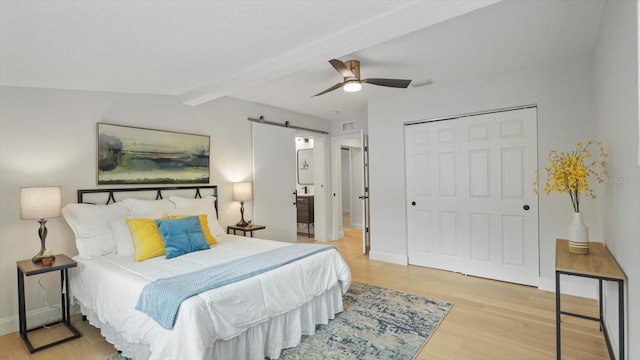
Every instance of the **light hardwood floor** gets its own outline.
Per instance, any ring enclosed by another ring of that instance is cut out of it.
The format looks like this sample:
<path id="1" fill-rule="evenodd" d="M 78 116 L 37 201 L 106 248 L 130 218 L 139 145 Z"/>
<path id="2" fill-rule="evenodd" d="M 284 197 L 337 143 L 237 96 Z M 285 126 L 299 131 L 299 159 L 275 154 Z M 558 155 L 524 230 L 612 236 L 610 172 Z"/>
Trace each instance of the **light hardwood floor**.
<path id="1" fill-rule="evenodd" d="M 361 252 L 361 234 L 359 230 L 345 229 L 345 238 L 334 243 L 351 268 L 353 281 L 391 288 L 454 303 L 453 307 L 430 340 L 418 355 L 416 359 L 555 359 L 555 301 L 554 294 L 530 287 L 466 276 L 460 274 L 414 266 L 403 266 L 368 260 Z M 116 350 L 100 336 L 100 332 L 86 322 L 82 322 L 78 315 L 71 319 L 83 336 L 76 340 L 30 355 L 16 332 L 0 337 L 0 358 L 13 360 L 36 359 L 98 360 Z M 563 317 L 563 359 L 609 359 L 602 335 L 596 322 L 570 317 Z M 597 316 L 597 306 L 596 301 L 563 295 L 563 309 Z"/>

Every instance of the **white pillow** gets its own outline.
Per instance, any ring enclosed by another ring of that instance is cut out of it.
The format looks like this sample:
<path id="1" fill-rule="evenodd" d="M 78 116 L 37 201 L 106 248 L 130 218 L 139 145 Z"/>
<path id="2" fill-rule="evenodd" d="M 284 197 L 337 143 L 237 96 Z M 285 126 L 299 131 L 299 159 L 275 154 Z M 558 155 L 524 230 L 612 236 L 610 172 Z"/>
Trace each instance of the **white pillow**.
<path id="1" fill-rule="evenodd" d="M 111 220 L 116 219 L 123 219 L 129 215 L 129 210 L 122 202 L 118 202 L 108 205 L 100 205 L 72 203 L 65 205 L 62 209 L 62 214 L 74 233 L 77 247 L 80 258 L 89 259 L 106 255 L 115 252 L 117 247 L 115 238 L 113 235 L 110 224 Z"/>
<path id="2" fill-rule="evenodd" d="M 174 207 L 178 209 L 183 208 L 190 208 L 204 206 L 209 206 L 215 210 L 215 203 L 216 197 L 211 195 L 200 198 L 192 198 L 177 196 L 171 196 L 167 199 L 176 205 Z"/>
<path id="3" fill-rule="evenodd" d="M 110 221 L 110 225 L 114 237 L 116 242 L 116 251 L 118 256 L 134 256 L 134 250 L 133 239 L 129 227 L 126 222 L 125 218 L 119 218 L 117 219 L 113 219 Z"/>
<path id="4" fill-rule="evenodd" d="M 170 196 L 168 200 L 175 204 L 175 208 L 170 215 L 198 215 L 203 214 L 207 215 L 208 223 L 211 234 L 215 236 L 225 234 L 225 232 L 219 223 L 217 218 L 217 214 L 214 201 L 217 199 L 213 196 L 206 196 L 202 198 L 189 198 L 174 196 Z"/>
<path id="5" fill-rule="evenodd" d="M 147 200 L 135 199 L 124 199 L 122 202 L 126 205 L 129 210 L 131 217 L 136 218 L 151 218 L 153 219 L 168 216 L 175 208 L 174 203 L 166 199 L 156 200 Z"/>

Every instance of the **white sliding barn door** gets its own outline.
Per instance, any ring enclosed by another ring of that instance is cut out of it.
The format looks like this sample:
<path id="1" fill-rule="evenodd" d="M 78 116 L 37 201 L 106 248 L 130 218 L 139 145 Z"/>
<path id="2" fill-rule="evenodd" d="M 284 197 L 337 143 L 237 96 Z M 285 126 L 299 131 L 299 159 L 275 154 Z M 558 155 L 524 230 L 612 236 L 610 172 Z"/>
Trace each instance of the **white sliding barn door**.
<path id="1" fill-rule="evenodd" d="M 527 108 L 405 126 L 407 186 L 408 240 L 409 263 L 417 265 L 449 270 L 477 276 L 530 285 L 537 285 L 539 273 L 538 228 L 538 210 L 537 197 L 532 191 L 531 185 L 537 165 L 537 108 Z"/>
<path id="2" fill-rule="evenodd" d="M 295 131 L 292 129 L 256 123 L 252 123 L 253 158 L 253 205 L 255 222 L 260 225 L 265 225 L 266 229 L 256 233 L 259 237 L 275 240 L 295 243 L 297 239 L 296 232 L 296 164 Z"/>

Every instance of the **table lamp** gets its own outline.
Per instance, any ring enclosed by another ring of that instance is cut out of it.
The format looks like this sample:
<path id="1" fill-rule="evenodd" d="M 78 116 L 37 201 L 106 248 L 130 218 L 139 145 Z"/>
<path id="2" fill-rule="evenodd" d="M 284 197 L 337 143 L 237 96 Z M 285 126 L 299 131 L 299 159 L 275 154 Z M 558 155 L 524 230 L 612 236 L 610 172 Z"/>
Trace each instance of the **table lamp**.
<path id="1" fill-rule="evenodd" d="M 243 227 L 248 225 L 244 218 L 244 202 L 252 200 L 252 183 L 248 182 L 233 183 L 233 201 L 240 201 L 241 205 L 240 211 L 241 213 L 241 221 L 236 224 L 237 226 L 241 226 Z"/>
<path id="2" fill-rule="evenodd" d="M 20 218 L 24 220 L 36 220 L 40 223 L 40 227 L 38 233 L 41 243 L 41 250 L 31 259 L 35 263 L 41 263 L 46 249 L 45 244 L 47 233 L 46 223 L 47 219 L 61 216 L 61 187 L 22 187 L 20 194 Z"/>

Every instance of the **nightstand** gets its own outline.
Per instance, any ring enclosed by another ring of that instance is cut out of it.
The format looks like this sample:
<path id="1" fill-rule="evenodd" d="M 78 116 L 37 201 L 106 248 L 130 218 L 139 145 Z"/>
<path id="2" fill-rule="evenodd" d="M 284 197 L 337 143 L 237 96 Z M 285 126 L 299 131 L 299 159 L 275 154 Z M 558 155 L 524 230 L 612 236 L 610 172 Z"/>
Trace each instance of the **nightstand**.
<path id="1" fill-rule="evenodd" d="M 51 266 L 44 266 L 40 263 L 34 263 L 31 259 L 19 261 L 17 263 L 18 300 L 19 304 L 19 329 L 20 335 L 31 353 L 51 347 L 80 337 L 80 333 L 70 324 L 70 300 L 68 294 L 68 269 L 77 266 L 77 262 L 65 255 L 59 254 L 55 256 L 55 260 Z M 61 299 L 61 306 L 62 320 L 40 326 L 31 329 L 27 329 L 25 298 L 25 291 L 24 286 L 25 276 L 36 275 L 56 271 L 60 271 Z M 28 337 L 28 333 L 58 323 L 62 323 L 71 331 L 72 335 L 54 342 L 34 348 Z"/>
<path id="2" fill-rule="evenodd" d="M 266 227 L 267 226 L 259 225 L 238 226 L 236 225 L 231 225 L 227 226 L 227 233 L 230 234 L 232 229 L 235 236 L 236 232 L 237 231 L 241 231 L 243 232 L 243 236 L 246 236 L 246 233 L 249 232 L 251 237 L 253 237 L 253 232 L 259 230 L 265 229 Z"/>

